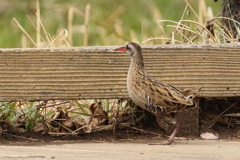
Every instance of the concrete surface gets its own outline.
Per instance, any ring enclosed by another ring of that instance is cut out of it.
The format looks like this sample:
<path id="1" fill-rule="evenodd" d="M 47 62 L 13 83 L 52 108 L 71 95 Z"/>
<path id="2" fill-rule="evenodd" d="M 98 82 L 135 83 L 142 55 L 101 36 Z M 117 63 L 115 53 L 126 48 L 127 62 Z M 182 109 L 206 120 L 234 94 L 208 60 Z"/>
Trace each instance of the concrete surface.
<path id="1" fill-rule="evenodd" d="M 174 159 L 181 160 L 208 160 L 206 159 L 215 160 L 231 160 L 240 159 L 240 141 L 212 140 L 177 140 L 176 143 L 170 146 L 150 146 L 146 144 L 142 143 L 133 143 L 129 142 L 119 143 L 84 143 L 64 144 L 52 145 L 30 146 L 6 146 L 0 145 L 0 160 L 12 160 L 10 159 L 19 160 L 26 159 L 41 160 L 55 159 L 58 160 L 92 160 L 96 159 L 109 160 L 131 160 L 136 159 L 140 160 L 149 159 L 158 159 L 165 160 L 169 159 L 174 160 Z"/>

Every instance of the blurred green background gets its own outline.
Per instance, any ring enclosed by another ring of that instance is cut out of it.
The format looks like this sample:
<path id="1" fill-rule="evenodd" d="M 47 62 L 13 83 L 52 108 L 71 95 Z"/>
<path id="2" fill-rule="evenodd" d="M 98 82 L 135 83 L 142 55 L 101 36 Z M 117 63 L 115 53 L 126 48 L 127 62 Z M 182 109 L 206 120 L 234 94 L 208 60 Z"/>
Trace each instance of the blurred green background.
<path id="1" fill-rule="evenodd" d="M 87 45 L 115 45 L 124 44 L 129 41 L 135 41 L 140 43 L 150 37 L 158 37 L 162 34 L 155 20 L 164 19 L 179 21 L 183 15 L 184 9 L 187 3 L 183 0 L 123 0 L 119 1 L 109 0 L 40 0 L 39 2 L 40 6 L 41 20 L 46 31 L 50 34 L 53 39 L 64 29 L 69 30 L 69 23 L 68 18 L 70 8 L 74 9 L 72 25 L 70 25 L 72 32 L 72 41 L 68 42 L 73 46 L 82 46 L 84 37 L 84 15 L 80 15 L 85 12 L 86 5 L 90 3 L 90 18 L 88 26 L 88 41 Z M 1 36 L 0 43 L 1 48 L 13 48 L 23 47 L 24 40 L 28 44 L 24 47 L 35 47 L 25 39 L 22 32 L 13 20 L 14 17 L 23 27 L 35 42 L 37 33 L 35 27 L 37 18 L 36 13 L 37 9 L 35 0 L 1 0 L 0 11 L 0 15 L 1 19 L 0 23 L 0 32 Z M 221 2 L 215 2 L 212 0 L 188 0 L 189 4 L 194 8 L 197 14 L 199 10 L 199 4 L 205 2 L 206 7 L 211 7 L 214 16 L 220 13 L 221 9 Z M 198 20 L 190 10 L 188 16 L 184 15 L 185 20 L 186 19 Z M 41 30 L 42 41 L 46 36 Z M 168 34 L 172 31 L 168 28 L 164 28 Z M 44 44 L 40 47 L 47 47 Z"/>

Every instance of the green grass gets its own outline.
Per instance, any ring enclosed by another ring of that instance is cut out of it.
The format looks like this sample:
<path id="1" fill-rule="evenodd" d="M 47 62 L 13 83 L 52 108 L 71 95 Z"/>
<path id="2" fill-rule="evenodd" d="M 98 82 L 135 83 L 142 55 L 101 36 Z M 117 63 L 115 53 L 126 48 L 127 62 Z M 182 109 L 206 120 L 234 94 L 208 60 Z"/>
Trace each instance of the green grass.
<path id="1" fill-rule="evenodd" d="M 158 37 L 162 34 L 156 22 L 159 18 L 177 21 L 181 19 L 186 3 L 184 0 L 172 1 L 174 0 L 166 1 L 151 0 L 147 1 L 144 0 L 134 1 L 90 0 L 92 1 L 84 0 L 79 1 L 69 0 L 68 1 L 62 0 L 54 0 L 50 1 L 44 0 L 40 0 L 41 19 L 46 29 L 52 36 L 57 35 L 57 31 L 60 30 L 67 29 L 68 23 L 68 12 L 70 7 L 73 6 L 83 13 L 88 2 L 91 6 L 90 13 L 90 17 L 88 33 L 88 45 L 115 45 L 124 44 L 129 41 L 135 41 L 140 43 L 145 40 L 151 37 Z M 27 17 L 27 14 L 33 22 L 36 23 L 36 1 L 29 0 L 21 1 L 15 1 L 13 0 L 9 1 L 5 0 L 0 3 L 7 5 L 9 8 L 3 8 L 1 14 L 0 34 L 1 32 L 0 47 L 3 48 L 22 47 L 22 33 L 13 21 L 13 17 L 15 17 L 23 27 L 34 40 L 36 39 L 36 31 Z M 73 21 L 73 39 L 72 46 L 83 46 L 83 32 L 84 17 L 74 12 Z M 221 2 L 206 1 L 206 5 L 212 7 L 214 15 L 218 14 L 221 9 Z M 198 12 L 198 1 L 189 1 L 192 7 Z M 191 12 L 189 18 L 189 19 L 198 21 Z M 164 28 L 170 35 L 171 29 L 167 28 Z M 31 44 L 26 47 L 33 47 Z M 121 38 L 116 35 L 117 32 Z"/>

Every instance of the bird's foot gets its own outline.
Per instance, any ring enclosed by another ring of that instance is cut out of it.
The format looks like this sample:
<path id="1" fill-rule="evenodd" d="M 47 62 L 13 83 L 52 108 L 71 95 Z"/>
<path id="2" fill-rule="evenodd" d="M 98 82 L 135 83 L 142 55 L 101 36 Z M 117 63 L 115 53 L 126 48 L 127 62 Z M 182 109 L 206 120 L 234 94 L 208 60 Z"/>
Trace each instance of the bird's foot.
<path id="1" fill-rule="evenodd" d="M 167 141 L 166 141 L 159 143 L 149 143 L 149 145 L 171 145 L 172 143 L 173 141 L 174 143 L 174 138 L 177 133 L 178 130 L 180 126 L 181 125 L 177 124 L 173 132 Z"/>

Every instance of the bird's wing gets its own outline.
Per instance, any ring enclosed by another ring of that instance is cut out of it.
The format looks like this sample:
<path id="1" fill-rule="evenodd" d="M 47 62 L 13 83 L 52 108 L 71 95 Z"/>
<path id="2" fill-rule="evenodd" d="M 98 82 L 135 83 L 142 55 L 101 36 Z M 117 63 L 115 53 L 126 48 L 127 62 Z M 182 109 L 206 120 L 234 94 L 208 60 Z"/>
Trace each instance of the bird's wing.
<path id="1" fill-rule="evenodd" d="M 194 99 L 197 94 L 201 91 L 201 87 L 190 89 L 185 89 L 177 88 L 173 86 L 170 87 L 172 87 L 179 91 L 180 93 L 187 97 L 188 97 L 192 99 Z"/>
<path id="2" fill-rule="evenodd" d="M 165 94 L 165 98 L 164 98 L 165 100 L 170 102 L 173 103 L 184 105 L 193 105 L 193 103 L 192 99 L 188 97 L 183 95 L 178 89 L 169 85 L 166 85 L 166 84 L 160 88 L 162 89 L 160 90 L 165 90 L 168 92 Z"/>
<path id="3" fill-rule="evenodd" d="M 172 86 L 168 85 L 161 81 L 151 78 L 150 81 L 150 83 L 147 83 L 146 87 L 144 89 L 144 94 L 146 98 L 148 98 L 148 100 L 147 101 L 149 106 L 151 105 L 158 106 L 166 108 L 175 108 L 177 104 L 183 105 L 186 106 L 190 106 L 194 104 L 192 99 L 183 95 L 178 89 Z M 149 100 L 149 97 L 150 98 L 152 99 Z M 151 103 L 151 104 L 149 103 L 150 101 Z"/>

